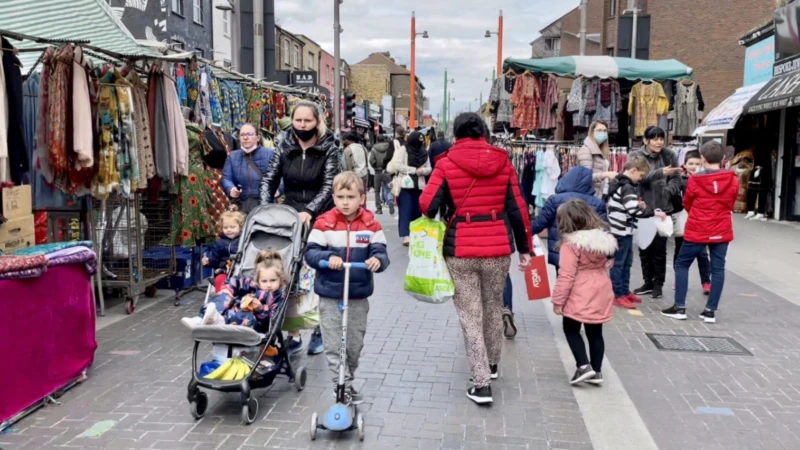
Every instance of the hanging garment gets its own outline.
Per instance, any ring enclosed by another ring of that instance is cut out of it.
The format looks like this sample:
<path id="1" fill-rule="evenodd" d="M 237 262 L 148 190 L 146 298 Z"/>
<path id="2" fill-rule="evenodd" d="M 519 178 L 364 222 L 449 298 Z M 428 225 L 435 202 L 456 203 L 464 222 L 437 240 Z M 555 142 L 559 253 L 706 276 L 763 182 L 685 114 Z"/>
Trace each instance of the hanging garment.
<path id="1" fill-rule="evenodd" d="M 658 117 L 667 114 L 669 107 L 669 103 L 663 88 L 659 83 L 655 82 L 646 83 L 640 82 L 632 87 L 629 101 L 628 110 L 629 116 L 634 117 L 635 129 L 635 136 L 639 137 L 644 135 L 646 129 L 650 126 L 654 126 L 658 124 Z M 634 106 L 635 108 L 635 117 L 634 114 Z"/>
<path id="2" fill-rule="evenodd" d="M 230 134 L 226 134 L 220 129 L 214 129 L 208 126 L 203 132 L 203 136 L 206 142 L 208 152 L 203 156 L 203 160 L 212 173 L 211 188 L 211 196 L 212 208 L 209 212 L 213 219 L 216 224 L 220 215 L 227 210 L 230 204 L 230 200 L 224 191 L 221 184 L 222 180 L 224 164 L 230 152 L 238 148 L 238 144 Z"/>
<path id="3" fill-rule="evenodd" d="M 177 91 L 179 102 L 182 106 L 188 106 L 188 92 L 185 77 L 184 67 L 180 65 L 175 65 L 175 76 L 177 87 Z"/>
<path id="4" fill-rule="evenodd" d="M 124 167 L 126 163 L 122 154 L 118 161 L 119 143 L 119 105 L 114 84 L 115 76 L 113 67 L 101 78 L 98 97 L 98 109 L 99 155 L 97 162 L 97 173 L 93 181 L 92 188 L 94 198 L 105 199 L 119 185 L 120 179 L 118 165 Z"/>
<path id="5" fill-rule="evenodd" d="M 139 166 L 139 174 L 138 185 L 139 189 L 144 189 L 147 185 L 147 180 L 152 179 L 156 174 L 154 161 L 153 150 L 151 143 L 150 123 L 147 106 L 146 86 L 138 75 L 135 70 L 130 70 L 126 78 L 130 83 L 133 102 L 133 115 L 136 132 L 136 143 Z"/>
<path id="6" fill-rule="evenodd" d="M 530 205 L 534 204 L 535 200 L 532 194 L 535 177 L 535 165 L 536 157 L 534 151 L 525 151 L 524 158 L 523 169 L 520 177 L 520 184 L 522 192 L 527 204 Z"/>
<path id="7" fill-rule="evenodd" d="M 573 82 L 567 101 L 567 112 L 572 113 L 572 126 L 578 128 L 588 128 L 590 124 L 589 119 L 586 113 L 587 107 L 587 99 L 590 82 L 583 77 L 578 77 Z"/>
<path id="8" fill-rule="evenodd" d="M 200 78 L 196 61 L 192 61 L 188 70 L 187 70 L 185 79 L 187 91 L 187 101 L 186 106 L 195 111 L 197 119 L 200 120 L 201 116 L 197 108 L 199 97 Z"/>
<path id="9" fill-rule="evenodd" d="M 139 164 L 136 131 L 132 93 L 129 82 L 115 69 L 117 99 L 119 103 L 118 107 L 119 117 L 119 152 L 117 158 L 117 168 L 120 174 L 120 182 L 124 193 L 129 194 L 139 189 Z M 142 188 L 147 187 L 143 184 Z"/>
<path id="10" fill-rule="evenodd" d="M 48 130 L 47 143 L 49 150 L 49 165 L 53 173 L 53 183 L 60 188 L 64 187 L 67 180 L 69 168 L 69 159 L 67 145 L 68 114 L 72 112 L 69 108 L 70 99 L 70 75 L 73 59 L 73 46 L 65 45 L 57 51 L 51 61 L 51 72 L 48 81 L 49 98 L 47 107 L 48 113 Z"/>
<path id="11" fill-rule="evenodd" d="M 73 140 L 72 150 L 76 153 L 76 166 L 85 168 L 93 166 L 93 136 L 91 108 L 91 101 L 89 93 L 87 66 L 81 47 L 75 47 L 73 54 L 72 71 L 72 116 L 73 130 L 72 134 Z"/>
<path id="12" fill-rule="evenodd" d="M 225 131 L 230 132 L 232 131 L 232 116 L 231 101 L 233 96 L 228 82 L 224 80 L 219 82 L 220 104 L 222 115 L 219 123 Z"/>
<path id="13" fill-rule="evenodd" d="M 539 97 L 538 82 L 532 73 L 528 72 L 517 77 L 515 86 L 511 101 L 514 107 L 512 126 L 516 128 L 535 130 L 538 128 L 538 119 Z"/>
<path id="14" fill-rule="evenodd" d="M 171 158 L 172 148 L 169 137 L 171 133 L 170 123 L 165 99 L 163 77 L 159 72 L 157 67 L 153 66 L 148 77 L 149 81 L 148 94 L 148 109 L 152 115 L 151 128 L 153 151 L 156 173 L 161 180 L 169 185 L 172 185 L 174 169 Z"/>
<path id="15" fill-rule="evenodd" d="M 689 81 L 687 85 L 684 81 L 674 82 L 674 97 L 673 108 L 675 112 L 674 136 L 687 137 L 693 135 L 695 130 L 699 124 L 698 117 L 698 111 L 703 111 L 705 106 L 699 86 L 697 83 Z"/>
<path id="16" fill-rule="evenodd" d="M 179 175 L 188 175 L 188 141 L 186 128 L 176 88 L 176 84 L 166 76 L 162 76 L 165 87 L 165 98 L 170 124 L 171 133 L 170 137 L 175 139 L 170 141 L 173 145 L 172 160 L 174 164 L 175 172 Z M 165 64 L 164 70 L 165 74 L 169 72 Z"/>
<path id="17" fill-rule="evenodd" d="M 212 207 L 210 188 L 213 182 L 211 173 L 206 167 L 202 158 L 209 149 L 203 138 L 203 131 L 198 125 L 190 123 L 185 125 L 188 142 L 188 175 L 177 175 L 175 185 L 170 189 L 170 193 L 178 196 L 172 220 L 171 239 L 174 244 L 189 247 L 195 246 L 198 240 L 203 240 L 213 237 L 214 223 L 209 213 Z"/>
<path id="18" fill-rule="evenodd" d="M 213 121 L 211 103 L 211 90 L 209 78 L 206 71 L 204 69 L 200 71 L 199 88 L 199 99 L 196 106 L 196 116 L 199 118 L 201 126 L 205 127 L 211 125 Z"/>
<path id="19" fill-rule="evenodd" d="M 539 110 L 539 121 L 538 128 L 544 130 L 556 129 L 557 125 L 557 111 L 559 99 L 558 78 L 553 74 L 548 74 L 540 77 L 539 82 L 539 93 L 540 97 Z"/>
<path id="20" fill-rule="evenodd" d="M 280 93 L 267 89 L 262 97 L 262 102 L 264 106 L 261 117 L 261 127 L 275 134 L 278 129 L 277 121 L 286 115 L 286 98 Z"/>
<path id="21" fill-rule="evenodd" d="M 46 49 L 43 53 L 41 62 L 42 66 L 42 74 L 39 86 L 39 91 L 36 121 L 36 129 L 34 139 L 36 148 L 35 153 L 34 164 L 36 168 L 48 184 L 52 184 L 53 180 L 53 175 L 49 163 L 49 149 L 48 145 L 49 127 L 48 116 L 49 118 L 49 80 L 51 72 L 51 61 L 55 54 L 55 49 L 51 46 Z"/>
<path id="22" fill-rule="evenodd" d="M 543 205 L 548 198 L 556 193 L 556 186 L 561 173 L 561 169 L 553 149 L 549 147 L 544 153 L 544 170 L 542 174 L 541 196 Z"/>
<path id="23" fill-rule="evenodd" d="M 36 154 L 35 138 L 37 122 L 38 108 L 38 101 L 40 86 L 41 76 L 37 71 L 29 76 L 27 80 L 23 83 L 23 113 L 24 139 L 26 147 L 28 151 L 28 159 L 31 163 L 31 179 L 34 179 L 33 173 L 35 168 Z"/>
<path id="24" fill-rule="evenodd" d="M 0 147 L 6 146 L 7 162 L 6 170 L 0 171 L 0 181 L 10 180 L 16 184 L 20 184 L 29 180 L 28 174 L 30 167 L 27 148 L 25 142 L 23 120 L 23 100 L 21 64 L 14 52 L 2 52 L 2 71 L 4 80 L 0 82 L 0 89 L 4 88 L 5 99 L 0 101 L 0 109 L 4 109 L 6 120 L 0 119 L 0 123 L 5 124 L 6 138 Z M 2 48 L 8 49 L 13 48 L 7 39 L 3 38 L 0 42 L 2 42 Z"/>
<path id="25" fill-rule="evenodd" d="M 262 99 L 263 89 L 246 87 L 244 93 L 246 100 L 246 105 L 247 115 L 246 122 L 251 124 L 255 127 L 258 127 L 261 122 L 261 117 L 264 107 Z"/>
<path id="26" fill-rule="evenodd" d="M 8 108 L 8 97 L 6 89 L 6 82 L 4 72 L 4 67 L 0 63 L 0 183 L 10 181 L 10 175 L 8 143 L 8 126 L 9 122 L 8 117 L 9 113 Z M 0 59 L 4 59 L 7 52 L 0 50 Z"/>
<path id="27" fill-rule="evenodd" d="M 205 72 L 208 80 L 209 98 L 210 103 L 211 117 L 213 123 L 222 124 L 224 115 L 221 103 L 221 96 L 219 82 L 213 74 L 210 66 L 205 66 Z"/>
<path id="28" fill-rule="evenodd" d="M 504 74 L 496 79 L 493 84 L 492 88 L 490 92 L 489 101 L 496 105 L 494 109 L 496 114 L 495 123 L 505 123 L 510 124 L 513 119 L 513 107 L 511 102 L 512 92 L 507 91 L 505 88 L 507 82 L 513 83 L 513 77 Z"/>
<path id="29" fill-rule="evenodd" d="M 247 111 L 241 84 L 230 81 L 228 81 L 229 85 L 229 90 L 232 92 L 231 103 L 232 125 L 234 129 L 240 129 L 247 121 Z"/>
<path id="30" fill-rule="evenodd" d="M 620 91 L 619 83 L 614 80 L 592 80 L 590 86 L 587 98 L 587 104 L 586 109 L 587 113 L 592 114 L 591 121 L 605 121 L 608 125 L 608 129 L 609 133 L 617 133 L 619 129 L 618 115 L 622 108 L 622 97 Z"/>
<path id="31" fill-rule="evenodd" d="M 545 157 L 543 151 L 539 150 L 536 154 L 535 179 L 532 194 L 535 198 L 535 205 L 539 208 L 544 207 L 544 200 L 542 197 L 542 185 L 544 176 L 545 164 Z"/>

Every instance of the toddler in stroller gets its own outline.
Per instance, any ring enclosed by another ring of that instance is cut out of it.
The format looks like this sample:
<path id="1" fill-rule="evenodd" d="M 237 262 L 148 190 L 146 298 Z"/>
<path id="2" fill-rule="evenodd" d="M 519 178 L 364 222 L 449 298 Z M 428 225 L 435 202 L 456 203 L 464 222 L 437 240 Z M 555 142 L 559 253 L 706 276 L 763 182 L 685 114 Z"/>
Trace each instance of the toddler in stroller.
<path id="1" fill-rule="evenodd" d="M 259 332 L 264 332 L 268 330 L 270 318 L 285 299 L 286 277 L 280 254 L 271 250 L 266 250 L 259 253 L 256 259 L 256 267 L 253 273 L 253 278 L 230 277 L 220 291 L 206 304 L 202 307 L 198 316 L 194 317 L 186 317 L 181 320 L 184 325 L 191 329 L 204 325 L 221 325 L 225 324 L 246 326 L 255 329 Z"/>
<path id="2" fill-rule="evenodd" d="M 201 262 L 205 266 L 209 266 L 213 269 L 215 276 L 214 280 L 215 288 L 215 292 L 220 292 L 227 277 L 229 270 L 229 266 L 232 262 L 231 259 L 238 251 L 239 241 L 245 218 L 243 214 L 237 211 L 227 211 L 222 213 L 217 224 L 220 234 L 214 245 L 206 255 L 204 255 Z"/>

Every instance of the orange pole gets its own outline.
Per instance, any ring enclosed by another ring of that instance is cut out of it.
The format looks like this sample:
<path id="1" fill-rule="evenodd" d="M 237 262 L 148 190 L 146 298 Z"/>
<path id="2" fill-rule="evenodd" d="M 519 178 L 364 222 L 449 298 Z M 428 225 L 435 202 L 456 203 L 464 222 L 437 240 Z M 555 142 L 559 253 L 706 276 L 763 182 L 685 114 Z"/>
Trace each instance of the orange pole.
<path id="1" fill-rule="evenodd" d="M 498 77 L 502 72 L 502 66 L 503 58 L 502 60 L 503 48 L 503 15 L 501 9 L 498 21 L 498 38 L 497 61 L 497 71 Z"/>
<path id="2" fill-rule="evenodd" d="M 409 129 L 415 128 L 416 124 L 416 100 L 415 96 L 416 90 L 415 49 L 416 29 L 415 14 L 412 10 L 411 27 L 411 46 L 410 69 L 410 96 L 409 119 Z"/>

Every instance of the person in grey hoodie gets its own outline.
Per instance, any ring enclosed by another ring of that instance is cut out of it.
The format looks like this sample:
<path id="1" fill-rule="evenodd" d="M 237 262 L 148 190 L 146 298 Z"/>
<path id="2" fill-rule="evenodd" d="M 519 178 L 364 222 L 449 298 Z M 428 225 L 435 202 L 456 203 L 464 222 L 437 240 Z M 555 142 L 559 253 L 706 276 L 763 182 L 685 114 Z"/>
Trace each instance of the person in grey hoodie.
<path id="1" fill-rule="evenodd" d="M 650 172 L 639 184 L 639 197 L 646 205 L 646 210 L 639 218 L 647 218 L 655 216 L 655 210 L 660 210 L 667 215 L 672 215 L 674 208 L 672 200 L 675 195 L 679 195 L 681 187 L 680 172 L 677 154 L 670 149 L 665 148 L 666 132 L 659 127 L 651 126 L 645 131 L 644 140 L 645 145 L 638 150 L 630 153 L 629 158 L 636 156 L 644 157 L 650 168 Z M 667 237 L 656 235 L 649 247 L 640 251 L 640 256 L 644 281 L 644 285 L 633 292 L 638 296 L 650 294 L 652 298 L 657 299 L 663 297 L 663 285 L 665 280 L 667 255 Z"/>
<path id="2" fill-rule="evenodd" d="M 376 214 L 383 214 L 382 207 L 384 202 L 388 206 L 390 215 L 394 215 L 394 201 L 389 184 L 391 181 L 391 175 L 386 172 L 386 167 L 391 159 L 390 152 L 390 144 L 384 135 L 377 135 L 377 142 L 369 153 L 369 162 L 375 172 L 375 180 L 374 184 L 376 209 Z"/>

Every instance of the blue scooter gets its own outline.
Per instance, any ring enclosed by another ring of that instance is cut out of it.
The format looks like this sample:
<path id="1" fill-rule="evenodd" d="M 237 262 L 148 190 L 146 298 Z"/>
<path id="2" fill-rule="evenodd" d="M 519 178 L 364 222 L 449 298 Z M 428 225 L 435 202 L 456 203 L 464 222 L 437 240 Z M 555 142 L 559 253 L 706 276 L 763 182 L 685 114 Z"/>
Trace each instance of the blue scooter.
<path id="1" fill-rule="evenodd" d="M 363 415 L 359 414 L 356 405 L 347 404 L 345 400 L 345 372 L 344 365 L 347 360 L 346 347 L 348 315 L 350 268 L 368 269 L 366 263 L 344 263 L 344 286 L 343 299 L 341 307 L 342 313 L 342 334 L 340 350 L 340 362 L 338 380 L 336 391 L 336 402 L 325 413 L 322 419 L 322 423 L 319 423 L 318 413 L 314 412 L 311 417 L 310 437 L 314 441 L 318 429 L 341 432 L 357 429 L 359 440 L 363 441 L 365 436 Z M 330 264 L 326 261 L 322 261 L 319 267 L 327 269 Z"/>

